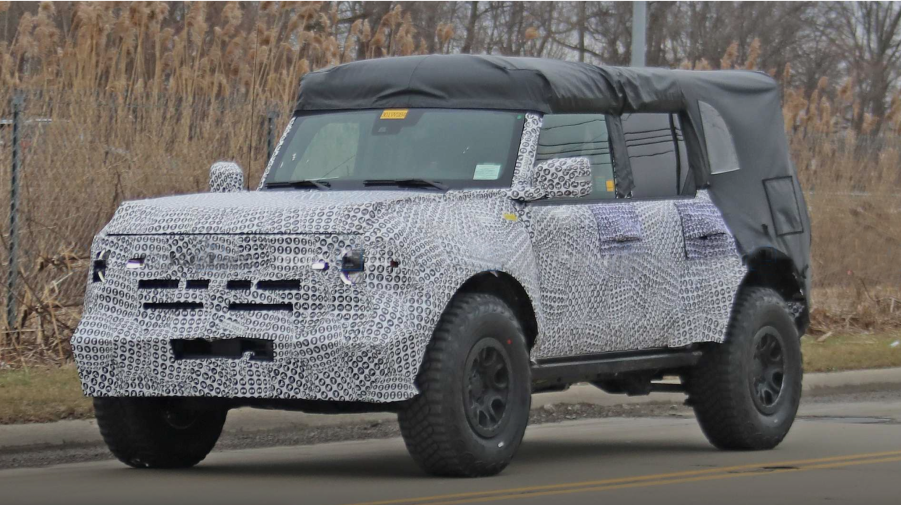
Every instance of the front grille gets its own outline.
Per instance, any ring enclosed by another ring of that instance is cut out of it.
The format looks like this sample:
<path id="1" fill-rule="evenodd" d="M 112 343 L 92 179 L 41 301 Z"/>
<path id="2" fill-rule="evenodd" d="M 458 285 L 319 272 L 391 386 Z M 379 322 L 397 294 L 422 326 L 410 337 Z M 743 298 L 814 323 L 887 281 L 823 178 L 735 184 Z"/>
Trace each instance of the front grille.
<path id="1" fill-rule="evenodd" d="M 256 290 L 271 292 L 297 292 L 302 291 L 300 279 L 282 279 L 254 281 L 242 279 L 234 279 L 226 281 L 225 289 L 231 291 L 251 291 L 255 286 Z M 282 295 L 273 294 L 277 298 L 272 303 L 233 301 L 226 306 L 229 311 L 243 312 L 254 311 L 293 311 L 294 307 L 292 303 L 281 302 Z M 204 308 L 204 303 L 177 299 L 170 301 L 149 301 L 142 304 L 144 310 L 176 311 L 181 310 L 199 310 Z M 179 279 L 143 279 L 138 281 L 138 290 L 175 290 L 179 288 L 180 283 Z M 185 291 L 209 290 L 211 281 L 207 279 L 191 279 L 185 281 L 184 287 Z M 190 299 L 196 296 L 186 296 Z"/>

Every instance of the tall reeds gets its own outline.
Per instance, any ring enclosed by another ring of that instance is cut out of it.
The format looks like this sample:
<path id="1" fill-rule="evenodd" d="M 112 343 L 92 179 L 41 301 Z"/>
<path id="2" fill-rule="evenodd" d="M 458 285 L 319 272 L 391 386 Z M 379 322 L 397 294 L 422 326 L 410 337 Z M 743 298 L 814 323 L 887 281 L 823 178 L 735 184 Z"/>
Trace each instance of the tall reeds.
<path id="1" fill-rule="evenodd" d="M 11 94 L 22 91 L 26 97 L 19 223 L 21 283 L 16 331 L 0 331 L 0 366 L 33 361 L 62 362 L 71 359 L 67 342 L 78 321 L 87 274 L 89 242 L 122 200 L 205 190 L 209 164 L 219 159 L 236 159 L 245 169 L 251 186 L 259 180 L 266 158 L 264 117 L 278 111 L 277 127 L 286 124 L 301 76 L 309 71 L 357 59 L 422 53 L 427 50 L 409 14 L 399 5 L 374 24 L 359 18 L 340 30 L 337 10 L 328 3 L 261 2 L 251 7 L 236 3 L 185 3 L 184 12 L 172 13 L 163 2 L 77 3 L 68 22 L 60 23 L 56 4 L 43 2 L 35 15 L 22 16 L 11 43 L 0 42 L 0 117 L 8 119 Z M 900 323 L 901 303 L 895 306 L 901 273 L 897 265 L 901 226 L 900 149 L 896 131 L 901 121 L 901 98 L 896 98 L 886 118 L 860 118 L 866 129 L 883 120 L 888 126 L 882 136 L 856 135 L 844 127 L 860 115 L 851 83 L 844 84 L 833 99 L 826 98 L 826 81 L 811 94 L 786 88 L 784 113 L 792 151 L 812 211 L 814 300 L 822 309 L 814 315 L 819 328 L 838 325 L 863 327 Z M 8 132 L 0 131 L 0 205 L 8 209 L 10 153 Z M 719 63 L 726 68 L 756 68 L 760 42 L 751 46 L 746 62 L 737 62 L 737 46 L 730 47 Z M 455 29 L 450 23 L 437 28 L 437 51 L 449 51 Z M 7 219 L 3 219 L 0 261 L 6 264 Z M 694 68 L 709 69 L 712 64 L 702 60 Z M 788 67 L 778 78 L 787 83 Z"/>

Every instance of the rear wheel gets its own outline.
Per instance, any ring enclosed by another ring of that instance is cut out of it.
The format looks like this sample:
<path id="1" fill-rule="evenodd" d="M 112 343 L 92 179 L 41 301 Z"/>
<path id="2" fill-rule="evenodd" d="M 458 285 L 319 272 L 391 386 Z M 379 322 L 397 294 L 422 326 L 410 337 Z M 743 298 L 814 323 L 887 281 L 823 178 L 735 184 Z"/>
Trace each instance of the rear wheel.
<path id="1" fill-rule="evenodd" d="M 688 379 L 689 401 L 707 438 L 718 448 L 753 450 L 774 448 L 784 439 L 793 423 L 801 398 L 802 370 L 800 339 L 794 321 L 783 300 L 775 291 L 766 288 L 754 287 L 743 290 L 737 298 L 725 342 L 710 349 L 695 368 L 690 371 Z"/>
<path id="2" fill-rule="evenodd" d="M 208 402 L 201 399 L 149 398 L 94 398 L 94 405 L 97 422 L 104 440 L 112 453 L 123 463 L 138 468 L 184 468 L 194 466 L 205 458 L 212 449 L 220 436 L 227 414 L 227 408 L 219 403 Z"/>
<path id="3" fill-rule="evenodd" d="M 531 395 L 529 360 L 525 337 L 518 321 L 510 308 L 497 297 L 483 294 L 464 294 L 456 297 L 442 317 L 429 345 L 417 381 L 420 392 L 399 414 L 399 423 L 407 447 L 416 462 L 427 472 L 435 475 L 476 477 L 497 474 L 507 466 L 520 445 L 528 420 Z"/>

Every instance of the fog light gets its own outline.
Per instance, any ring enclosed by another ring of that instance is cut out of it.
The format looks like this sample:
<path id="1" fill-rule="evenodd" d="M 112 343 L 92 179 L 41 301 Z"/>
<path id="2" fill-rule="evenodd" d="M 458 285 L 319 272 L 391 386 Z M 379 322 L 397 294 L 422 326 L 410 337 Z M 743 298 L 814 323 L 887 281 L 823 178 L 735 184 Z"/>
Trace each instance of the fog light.
<path id="1" fill-rule="evenodd" d="M 365 265 L 363 251 L 364 250 L 361 249 L 357 250 L 352 250 L 346 253 L 342 258 L 340 278 L 344 284 L 353 286 L 355 274 L 363 271 Z"/>

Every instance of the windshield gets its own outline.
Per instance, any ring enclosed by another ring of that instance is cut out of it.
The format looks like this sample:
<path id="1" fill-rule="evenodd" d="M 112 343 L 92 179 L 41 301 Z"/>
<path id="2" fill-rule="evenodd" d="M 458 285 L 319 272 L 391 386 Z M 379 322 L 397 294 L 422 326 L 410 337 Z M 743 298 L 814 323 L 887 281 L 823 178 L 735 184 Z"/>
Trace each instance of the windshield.
<path id="1" fill-rule="evenodd" d="M 299 187 L 341 189 L 359 189 L 382 185 L 390 186 L 393 181 L 439 183 L 428 187 L 450 188 L 510 186 L 525 114 L 506 111 L 436 109 L 380 109 L 298 115 L 292 125 L 265 181 L 266 187 L 286 186 L 299 181 L 316 181 Z"/>

